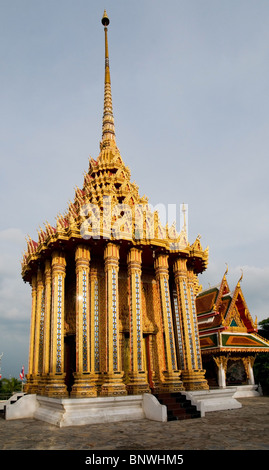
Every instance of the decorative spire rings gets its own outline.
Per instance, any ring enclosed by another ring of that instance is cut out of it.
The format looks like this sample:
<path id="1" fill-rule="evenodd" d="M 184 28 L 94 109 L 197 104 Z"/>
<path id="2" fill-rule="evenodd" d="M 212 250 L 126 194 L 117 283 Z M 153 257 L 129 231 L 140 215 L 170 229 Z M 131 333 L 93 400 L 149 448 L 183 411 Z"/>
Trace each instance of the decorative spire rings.
<path id="1" fill-rule="evenodd" d="M 103 17 L 101 21 L 104 26 L 105 36 L 105 73 L 104 96 L 104 108 L 102 130 L 102 137 L 101 148 L 105 146 L 115 145 L 115 129 L 113 112 L 112 103 L 111 84 L 109 63 L 108 42 L 107 31 L 107 27 L 110 22 L 105 9 Z"/>

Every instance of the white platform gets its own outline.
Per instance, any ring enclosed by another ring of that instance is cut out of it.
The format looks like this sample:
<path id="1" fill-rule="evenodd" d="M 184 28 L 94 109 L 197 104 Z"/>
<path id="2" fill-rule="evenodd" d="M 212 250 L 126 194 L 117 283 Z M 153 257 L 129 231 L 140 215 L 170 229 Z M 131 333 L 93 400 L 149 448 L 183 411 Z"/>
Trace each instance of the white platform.
<path id="1" fill-rule="evenodd" d="M 6 419 L 9 420 L 27 418 L 33 418 L 47 422 L 60 427 L 109 422 L 148 419 L 158 421 L 167 421 L 167 411 L 166 406 L 160 404 L 156 397 L 150 394 L 144 394 L 142 395 L 132 395 L 121 397 L 103 397 L 76 399 L 57 399 L 34 395 L 26 395 L 17 402 L 6 407 Z"/>
<path id="2" fill-rule="evenodd" d="M 5 418 L 9 420 L 27 418 L 33 418 L 47 422 L 60 427 L 109 422 L 147 419 L 164 422 L 167 421 L 167 409 L 165 405 L 161 405 L 154 395 L 150 394 L 136 395 L 132 395 L 121 397 L 104 397 L 73 399 L 68 398 L 62 399 L 50 398 L 31 394 L 22 396 L 16 403 L 11 404 L 7 403 L 5 407 Z M 236 399 L 242 397 L 259 396 L 256 384 L 236 387 L 228 387 L 221 389 L 214 389 L 189 392 L 181 392 L 201 412 L 201 416 L 205 416 L 205 412 L 220 411 L 231 409 L 241 408 L 241 403 Z"/>
<path id="3" fill-rule="evenodd" d="M 192 405 L 195 405 L 201 413 L 201 417 L 205 416 L 205 412 L 220 411 L 231 409 L 241 408 L 242 404 L 236 400 L 235 396 L 237 389 L 236 387 L 226 387 L 228 388 L 206 390 L 187 392 L 180 392 L 185 395 L 187 399 L 191 401 Z"/>
<path id="4" fill-rule="evenodd" d="M 241 386 L 236 386 L 236 391 L 234 395 L 234 399 L 235 398 L 251 397 L 260 396 L 260 394 L 258 390 L 258 385 L 239 385 Z"/>

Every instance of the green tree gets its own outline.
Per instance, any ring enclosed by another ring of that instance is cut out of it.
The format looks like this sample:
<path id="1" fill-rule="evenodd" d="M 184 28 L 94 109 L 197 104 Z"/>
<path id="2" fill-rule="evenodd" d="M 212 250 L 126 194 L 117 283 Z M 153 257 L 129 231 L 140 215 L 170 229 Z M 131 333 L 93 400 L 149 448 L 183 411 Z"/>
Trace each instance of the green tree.
<path id="1" fill-rule="evenodd" d="M 261 329 L 259 329 L 259 334 L 264 337 L 264 338 L 269 339 L 269 318 L 268 318 L 259 322 L 259 324 L 261 327 Z"/>
<path id="2" fill-rule="evenodd" d="M 20 381 L 14 377 L 9 379 L 5 378 L 2 379 L 2 383 L 1 392 L 6 394 L 8 395 L 12 395 L 13 393 L 21 391 L 22 386 Z"/>
<path id="3" fill-rule="evenodd" d="M 254 365 L 254 370 L 255 382 L 261 385 L 264 395 L 269 395 L 269 353 L 259 353 L 256 358 Z M 266 339 L 269 339 L 269 318 L 260 321 L 258 325 L 262 327 L 258 331 L 259 334 Z"/>

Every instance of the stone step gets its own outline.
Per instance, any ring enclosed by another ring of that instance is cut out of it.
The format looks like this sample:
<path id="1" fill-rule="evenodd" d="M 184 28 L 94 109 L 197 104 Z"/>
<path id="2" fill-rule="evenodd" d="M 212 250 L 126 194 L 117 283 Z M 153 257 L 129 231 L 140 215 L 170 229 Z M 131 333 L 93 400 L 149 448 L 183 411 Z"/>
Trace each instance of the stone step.
<path id="1" fill-rule="evenodd" d="M 167 407 L 167 421 L 178 420 L 196 418 L 201 417 L 200 411 L 197 411 L 196 407 L 190 403 L 192 402 L 186 399 L 185 395 L 181 395 L 180 393 L 163 393 L 155 395 L 159 402 Z"/>

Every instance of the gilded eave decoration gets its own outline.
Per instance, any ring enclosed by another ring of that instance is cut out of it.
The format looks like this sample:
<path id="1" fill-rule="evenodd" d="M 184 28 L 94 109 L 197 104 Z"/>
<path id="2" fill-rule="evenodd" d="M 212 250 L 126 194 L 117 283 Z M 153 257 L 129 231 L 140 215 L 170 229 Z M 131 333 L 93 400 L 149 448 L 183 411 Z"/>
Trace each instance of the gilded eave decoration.
<path id="1" fill-rule="evenodd" d="M 98 241 L 98 239 L 125 240 L 140 246 L 146 245 L 163 249 L 168 253 L 181 254 L 191 260 L 196 272 L 201 272 L 206 269 L 208 262 L 208 248 L 204 250 L 201 245 L 199 235 L 191 246 L 184 228 L 178 233 L 174 224 L 162 226 L 158 212 L 151 209 L 147 197 L 139 195 L 139 189 L 136 183 L 130 181 L 130 170 L 123 162 L 116 144 L 109 147 L 103 147 L 97 159 L 89 158 L 89 171 L 84 174 L 84 183 L 82 189 L 76 187 L 74 201 L 70 202 L 66 213 L 57 215 L 55 228 L 46 221 L 45 228 L 38 231 L 38 243 L 29 237 L 27 241 L 27 249 L 23 255 L 22 266 L 22 273 L 24 280 L 32 263 L 43 257 L 47 250 L 51 250 L 60 244 L 63 248 L 65 242 L 84 239 Z"/>

